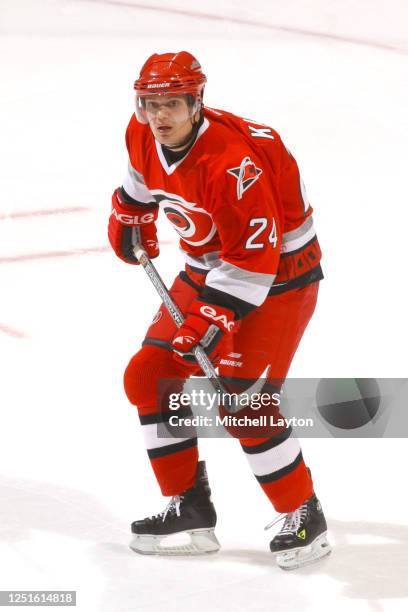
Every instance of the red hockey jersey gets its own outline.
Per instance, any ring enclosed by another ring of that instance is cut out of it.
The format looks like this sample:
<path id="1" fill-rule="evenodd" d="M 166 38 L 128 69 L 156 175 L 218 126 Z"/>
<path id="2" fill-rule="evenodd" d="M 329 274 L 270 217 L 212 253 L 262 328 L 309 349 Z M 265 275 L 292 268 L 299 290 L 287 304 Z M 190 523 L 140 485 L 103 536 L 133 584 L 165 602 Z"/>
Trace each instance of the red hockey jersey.
<path id="1" fill-rule="evenodd" d="M 272 128 L 221 110 L 204 108 L 204 119 L 193 145 L 182 159 L 169 166 L 160 145 L 155 139 L 148 125 L 140 124 L 133 115 L 126 131 L 126 140 L 129 156 L 129 164 L 123 187 L 127 194 L 141 203 L 156 201 L 180 237 L 180 245 L 189 268 L 206 274 L 206 287 L 224 292 L 255 307 L 263 303 L 268 294 L 285 290 L 322 278 L 319 262 L 321 254 L 313 224 L 312 212 L 295 159 L 285 147 L 278 133 Z"/>

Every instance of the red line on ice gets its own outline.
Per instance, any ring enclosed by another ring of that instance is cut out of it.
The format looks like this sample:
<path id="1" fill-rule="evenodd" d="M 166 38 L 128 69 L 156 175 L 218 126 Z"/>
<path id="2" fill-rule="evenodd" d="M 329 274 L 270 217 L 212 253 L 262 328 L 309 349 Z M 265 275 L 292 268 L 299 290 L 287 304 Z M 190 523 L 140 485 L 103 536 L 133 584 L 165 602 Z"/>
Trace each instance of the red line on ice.
<path id="1" fill-rule="evenodd" d="M 334 34 L 309 30 L 293 27 L 276 25 L 259 21 L 255 21 L 229 16 L 223 16 L 210 13 L 204 13 L 175 8 L 167 8 L 163 6 L 150 6 L 132 2 L 125 0 L 78 0 L 81 2 L 90 2 L 115 6 L 119 6 L 141 10 L 146 10 L 154 12 L 161 12 L 194 18 L 228 22 L 243 25 L 267 29 L 310 37 L 349 43 L 371 47 L 403 54 L 408 54 L 408 50 L 397 46 L 366 39 L 362 39 Z"/>
<path id="2" fill-rule="evenodd" d="M 63 214 L 68 214 L 72 213 L 85 212 L 90 210 L 89 208 L 78 206 L 73 207 L 67 207 L 61 208 L 47 209 L 20 211 L 11 212 L 7 214 L 0 214 L 0 220 L 14 219 L 19 218 L 26 218 L 43 216 Z"/>
<path id="3" fill-rule="evenodd" d="M 55 251 L 41 252 L 11 256 L 0 257 L 0 264 L 11 263 L 16 263 L 44 259 L 63 257 L 82 255 L 93 253 L 108 252 L 106 251 L 112 250 L 107 245 L 102 247 L 96 247 L 72 249 L 73 250 Z"/>
<path id="4" fill-rule="evenodd" d="M 7 264 L 27 262 L 35 260 L 39 260 L 56 258 L 65 257 L 85 255 L 97 253 L 113 252 L 110 246 L 100 246 L 98 247 L 78 248 L 69 250 L 53 251 L 32 253 L 0 257 L 0 264 Z M 175 244 L 173 241 L 165 240 L 161 240 L 159 244 Z"/>
<path id="5" fill-rule="evenodd" d="M 5 334 L 15 338 L 25 338 L 26 334 L 18 330 L 2 324 L 0 322 L 0 332 L 6 333 Z"/>

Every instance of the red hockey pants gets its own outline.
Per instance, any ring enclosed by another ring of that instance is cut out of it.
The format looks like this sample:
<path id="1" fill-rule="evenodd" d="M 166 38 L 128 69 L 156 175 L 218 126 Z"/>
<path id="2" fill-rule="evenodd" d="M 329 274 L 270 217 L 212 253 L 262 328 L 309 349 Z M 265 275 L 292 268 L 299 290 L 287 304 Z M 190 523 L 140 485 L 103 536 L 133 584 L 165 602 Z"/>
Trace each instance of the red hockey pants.
<path id="1" fill-rule="evenodd" d="M 157 424 L 163 420 L 163 406 L 158 405 L 157 391 L 159 379 L 180 379 L 180 391 L 184 380 L 193 374 L 199 374 L 198 366 L 176 362 L 169 344 L 177 328 L 163 305 L 154 318 L 147 332 L 144 344 L 131 360 L 125 372 L 124 385 L 129 401 L 137 407 L 146 442 L 147 450 L 153 469 L 163 495 L 168 496 L 179 494 L 194 484 L 198 456 L 197 437 L 182 438 L 158 437 Z M 287 374 L 294 354 L 315 308 L 318 292 L 318 282 L 277 295 L 269 296 L 262 305 L 243 319 L 236 334 L 226 339 L 222 348 L 219 369 L 220 376 L 229 381 L 244 379 L 255 379 L 261 376 L 267 365 L 271 364 L 268 379 L 283 381 Z M 257 480 L 277 511 L 286 513 L 294 510 L 312 495 L 313 489 L 312 480 L 304 462 L 298 440 L 292 434 L 290 428 L 282 430 L 274 427 L 272 431 L 261 430 L 259 437 L 246 429 L 232 432 L 239 440 Z M 193 299 L 199 294 L 196 288 L 178 276 L 169 292 L 184 314 Z"/>

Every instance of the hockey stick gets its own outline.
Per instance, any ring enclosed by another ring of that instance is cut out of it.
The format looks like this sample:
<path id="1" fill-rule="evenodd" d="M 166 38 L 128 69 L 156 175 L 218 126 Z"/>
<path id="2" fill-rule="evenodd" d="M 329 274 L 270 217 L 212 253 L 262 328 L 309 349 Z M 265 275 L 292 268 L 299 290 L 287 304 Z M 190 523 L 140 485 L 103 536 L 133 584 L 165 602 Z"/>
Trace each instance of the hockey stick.
<path id="1" fill-rule="evenodd" d="M 229 401 L 228 406 L 221 402 L 225 409 L 232 413 L 238 411 L 244 406 L 248 406 L 248 403 L 243 403 L 244 397 L 247 401 L 255 395 L 259 395 L 263 385 L 263 377 L 268 375 L 270 367 L 269 364 L 260 378 L 244 392 L 240 394 L 231 394 L 225 387 L 219 378 L 217 373 L 213 365 L 201 345 L 197 345 L 193 350 L 194 355 L 199 365 L 212 386 L 219 395 L 220 399 L 226 397 Z M 133 249 L 134 254 L 137 259 L 144 269 L 177 327 L 181 327 L 184 321 L 184 317 L 182 313 L 171 297 L 166 286 L 148 255 L 140 245 L 136 244 Z"/>

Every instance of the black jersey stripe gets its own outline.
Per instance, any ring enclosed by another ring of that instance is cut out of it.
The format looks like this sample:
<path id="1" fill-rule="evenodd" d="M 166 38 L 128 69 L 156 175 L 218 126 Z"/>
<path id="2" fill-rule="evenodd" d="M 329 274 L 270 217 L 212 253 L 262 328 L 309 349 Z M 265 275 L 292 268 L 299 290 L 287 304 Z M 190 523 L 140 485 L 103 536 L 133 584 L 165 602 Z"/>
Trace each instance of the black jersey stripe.
<path id="1" fill-rule="evenodd" d="M 303 274 L 284 283 L 276 285 L 277 286 L 272 285 L 271 289 L 269 290 L 268 297 L 281 294 L 294 289 L 301 288 L 313 283 L 321 280 L 324 278 L 322 269 L 320 264 L 319 264 L 311 270 Z"/>
<path id="2" fill-rule="evenodd" d="M 123 186 L 122 186 L 118 189 L 120 189 L 121 196 L 124 202 L 128 204 L 130 204 L 147 207 L 151 209 L 156 208 L 159 206 L 153 201 L 149 202 L 145 202 L 137 200 L 131 197 L 125 190 Z"/>
<path id="3" fill-rule="evenodd" d="M 248 314 L 257 308 L 257 306 L 251 303 L 216 288 L 206 286 L 201 290 L 200 298 L 209 303 L 220 307 L 228 308 L 234 312 L 236 320 L 240 320 Z"/>
<path id="4" fill-rule="evenodd" d="M 271 296 L 280 294 L 297 288 L 301 288 L 308 285 L 321 280 L 324 278 L 322 267 L 321 267 L 320 263 L 310 270 L 303 274 L 278 285 L 272 285 L 268 293 L 268 297 Z M 189 267 L 193 272 L 201 274 L 205 277 L 208 274 L 209 270 L 200 269 L 189 265 Z M 187 273 L 188 280 L 184 276 L 181 278 L 199 290 L 202 289 L 189 278 Z M 288 254 L 289 255 L 293 255 L 293 252 Z"/>

